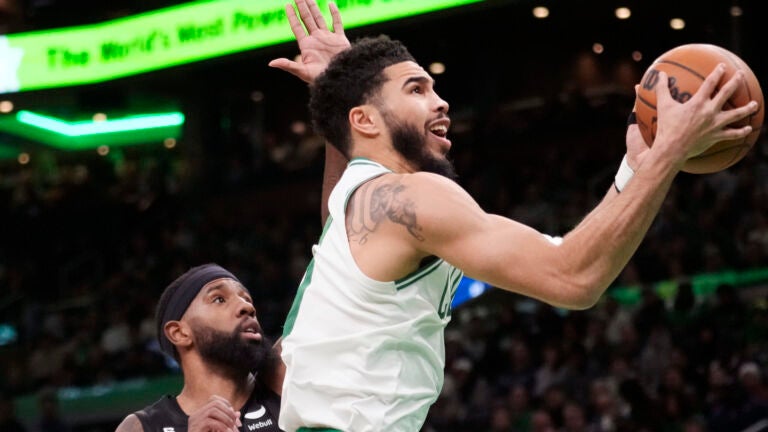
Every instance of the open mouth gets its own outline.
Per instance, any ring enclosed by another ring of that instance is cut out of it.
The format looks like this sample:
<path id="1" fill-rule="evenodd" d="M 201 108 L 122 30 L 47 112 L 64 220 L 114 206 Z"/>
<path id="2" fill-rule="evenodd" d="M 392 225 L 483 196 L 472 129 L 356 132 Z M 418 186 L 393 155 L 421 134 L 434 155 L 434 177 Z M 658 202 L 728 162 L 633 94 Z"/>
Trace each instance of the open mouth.
<path id="1" fill-rule="evenodd" d="M 447 137 L 450 126 L 450 120 L 446 118 L 442 118 L 429 124 L 428 129 L 429 134 L 435 139 L 439 142 L 443 152 L 447 152 L 451 146 L 451 141 Z"/>
<path id="2" fill-rule="evenodd" d="M 444 124 L 433 124 L 429 129 L 430 132 L 435 135 L 441 138 L 445 139 L 447 135 L 448 131 L 448 125 Z"/>
<path id="3" fill-rule="evenodd" d="M 440 141 L 444 143 L 445 145 L 450 146 L 450 142 L 447 137 L 451 122 L 447 116 L 441 116 L 428 124 L 427 127 L 428 132 Z"/>
<path id="4" fill-rule="evenodd" d="M 241 332 L 244 338 L 252 340 L 256 340 L 258 341 L 262 340 L 262 334 L 258 331 L 258 327 L 254 324 L 247 324 L 242 328 Z"/>

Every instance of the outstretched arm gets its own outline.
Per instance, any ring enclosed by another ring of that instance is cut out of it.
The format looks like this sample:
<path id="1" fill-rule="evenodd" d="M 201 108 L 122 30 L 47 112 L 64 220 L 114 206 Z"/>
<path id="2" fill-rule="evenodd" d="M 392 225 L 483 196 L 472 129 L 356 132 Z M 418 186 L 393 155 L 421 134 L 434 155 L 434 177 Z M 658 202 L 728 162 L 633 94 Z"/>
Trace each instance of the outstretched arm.
<path id="1" fill-rule="evenodd" d="M 291 4 L 286 4 L 286 13 L 293 33 L 296 38 L 300 51 L 300 58 L 298 62 L 283 58 L 274 59 L 268 65 L 290 73 L 311 85 L 317 76 L 321 74 L 335 55 L 349 48 L 350 43 L 344 32 L 340 13 L 335 3 L 329 3 L 332 20 L 332 30 L 328 29 L 324 18 L 315 0 L 295 0 L 298 15 Z M 327 202 L 331 191 L 340 178 L 346 166 L 348 159 L 332 145 L 326 144 L 324 172 L 321 197 L 321 223 L 325 224 L 328 214 Z"/>
<path id="2" fill-rule="evenodd" d="M 685 104 L 677 103 L 669 93 L 666 74 L 662 74 L 657 90 L 660 133 L 651 148 L 645 150 L 639 155 L 635 175 L 620 194 L 610 190 L 604 200 L 575 228 L 565 236 L 560 247 L 545 241 L 532 229 L 502 218 L 484 217 L 476 221 L 469 219 L 465 223 L 473 228 L 460 233 L 456 230 L 439 233 L 448 237 L 435 244 L 437 250 L 451 252 L 449 258 L 465 264 L 470 274 L 505 288 L 516 291 L 556 305 L 574 308 L 585 308 L 593 305 L 618 275 L 639 246 L 661 206 L 674 178 L 687 159 L 702 152 L 718 141 L 743 137 L 751 132 L 751 127 L 731 128 L 727 126 L 755 111 L 758 106 L 753 103 L 732 109 L 724 109 L 725 103 L 744 80 L 739 73 L 717 91 L 716 86 L 723 74 L 723 68 L 717 68 L 705 81 L 697 94 Z M 636 144 L 640 141 L 638 126 L 630 126 L 627 146 Z M 489 253 L 470 253 L 479 250 Z M 456 240 L 456 247 L 448 247 Z"/>
<path id="3" fill-rule="evenodd" d="M 582 309 L 593 305 L 625 266 L 641 242 L 658 211 L 674 178 L 687 159 L 700 153 L 718 141 L 748 136 L 751 127 L 729 128 L 731 124 L 756 111 L 757 105 L 753 103 L 733 109 L 724 109 L 724 104 L 744 79 L 738 74 L 716 92 L 716 86 L 723 73 L 721 68 L 707 78 L 693 98 L 684 104 L 677 103 L 669 93 L 666 74 L 662 73 L 657 88 L 659 131 L 652 148 L 644 151 L 634 176 L 621 193 L 610 191 L 604 200 L 558 244 L 551 242 L 534 229 L 509 219 L 485 213 L 469 195 L 455 183 L 434 174 L 423 173 L 383 176 L 370 182 L 371 193 L 366 197 L 359 190 L 352 198 L 373 200 L 385 196 L 376 206 L 362 205 L 356 207 L 369 212 L 372 207 L 389 218 L 377 228 L 390 243 L 384 248 L 371 249 L 359 263 L 371 275 L 381 266 L 383 253 L 390 257 L 397 251 L 403 256 L 400 267 L 390 271 L 402 273 L 426 255 L 439 256 L 462 270 L 469 276 L 502 288 L 532 297 L 559 307 Z M 628 132 L 634 140 L 640 134 L 634 125 Z"/>

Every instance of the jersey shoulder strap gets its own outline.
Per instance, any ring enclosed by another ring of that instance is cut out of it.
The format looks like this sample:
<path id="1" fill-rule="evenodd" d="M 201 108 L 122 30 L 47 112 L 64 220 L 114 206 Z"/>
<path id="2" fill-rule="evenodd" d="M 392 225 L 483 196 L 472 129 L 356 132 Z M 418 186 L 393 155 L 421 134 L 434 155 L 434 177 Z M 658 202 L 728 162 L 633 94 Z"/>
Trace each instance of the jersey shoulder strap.
<path id="1" fill-rule="evenodd" d="M 187 432 L 188 417 L 181 409 L 173 396 L 169 395 L 165 395 L 155 403 L 146 407 L 143 409 L 134 413 L 142 424 L 144 432 Z"/>

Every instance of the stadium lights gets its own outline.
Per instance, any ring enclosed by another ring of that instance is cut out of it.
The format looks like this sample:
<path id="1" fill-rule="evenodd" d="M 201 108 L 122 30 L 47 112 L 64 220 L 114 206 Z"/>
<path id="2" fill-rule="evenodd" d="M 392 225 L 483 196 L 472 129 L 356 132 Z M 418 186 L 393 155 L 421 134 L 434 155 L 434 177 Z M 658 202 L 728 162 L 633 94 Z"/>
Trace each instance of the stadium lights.
<path id="1" fill-rule="evenodd" d="M 182 125 L 185 119 L 183 113 L 175 112 L 139 115 L 111 120 L 105 120 L 69 122 L 57 118 L 38 114 L 30 111 L 22 110 L 17 113 L 16 117 L 19 122 L 62 135 L 73 137 L 131 131 L 137 131 L 149 129 L 178 126 Z"/>
<path id="2" fill-rule="evenodd" d="M 97 149 L 104 145 L 113 146 L 147 144 L 160 144 L 170 138 L 175 140 L 180 137 L 185 120 L 184 114 L 176 111 L 137 114 L 120 117 L 99 117 L 95 120 L 91 118 L 87 120 L 69 121 L 48 115 L 25 110 L 21 110 L 13 114 L 0 116 L 0 131 L 20 137 L 55 148 L 68 151 Z"/>

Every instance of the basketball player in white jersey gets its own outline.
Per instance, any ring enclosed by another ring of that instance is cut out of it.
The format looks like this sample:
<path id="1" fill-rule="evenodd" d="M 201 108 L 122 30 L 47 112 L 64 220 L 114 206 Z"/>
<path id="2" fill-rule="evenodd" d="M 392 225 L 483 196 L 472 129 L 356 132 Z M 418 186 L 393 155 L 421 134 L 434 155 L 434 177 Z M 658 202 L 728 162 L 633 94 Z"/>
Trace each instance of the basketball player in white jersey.
<path id="1" fill-rule="evenodd" d="M 749 126 L 731 129 L 726 126 L 758 110 L 755 102 L 728 111 L 722 108 L 744 77 L 737 73 L 723 88 L 716 88 L 724 69 L 713 70 L 694 97 L 684 105 L 672 100 L 664 73 L 655 89 L 658 100 L 658 134 L 651 149 L 645 145 L 635 124 L 629 127 L 626 140 L 627 154 L 602 202 L 564 237 L 551 237 L 507 218 L 486 213 L 455 181 L 448 153 L 451 148 L 449 106 L 434 90 L 434 80 L 399 42 L 383 37 L 362 39 L 335 56 L 320 75 L 302 78 L 311 83 L 310 111 L 316 131 L 351 162 L 330 194 L 327 220 L 284 327 L 282 356 L 286 366 L 279 423 L 284 431 L 335 430 L 354 432 L 377 431 L 418 431 L 443 385 L 444 350 L 443 331 L 451 316 L 450 301 L 462 274 L 558 307 L 573 309 L 591 308 L 626 264 L 640 243 L 684 162 L 720 140 L 742 138 L 752 132 Z M 296 0 L 301 20 L 289 11 L 292 28 L 300 44 L 303 38 L 319 35 L 345 40 L 337 10 L 333 12 L 335 33 L 328 29 L 314 0 Z M 297 74 L 303 65 L 283 59 L 271 65 Z"/>

